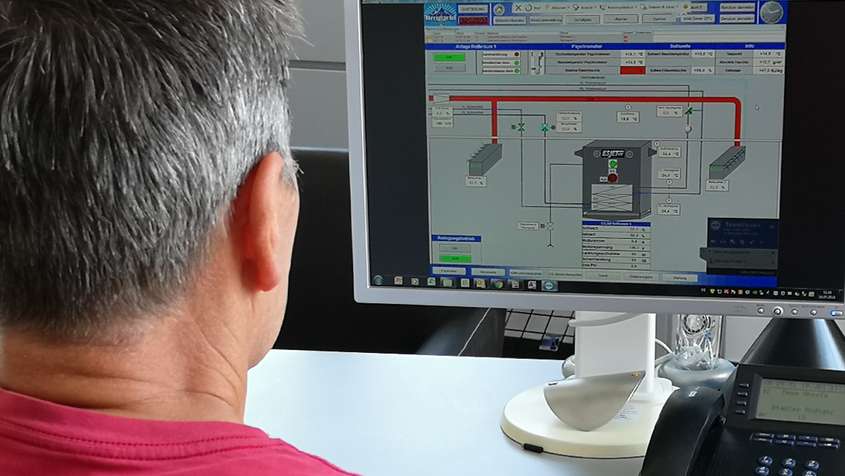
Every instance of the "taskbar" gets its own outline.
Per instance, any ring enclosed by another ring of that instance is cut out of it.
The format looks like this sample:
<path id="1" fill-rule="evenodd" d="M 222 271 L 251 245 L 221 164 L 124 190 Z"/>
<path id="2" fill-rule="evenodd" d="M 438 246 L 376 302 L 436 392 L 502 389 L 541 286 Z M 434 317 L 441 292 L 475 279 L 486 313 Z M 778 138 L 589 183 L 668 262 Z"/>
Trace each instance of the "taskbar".
<path id="1" fill-rule="evenodd" d="M 566 294 L 575 293 L 584 294 L 638 295 L 681 297 L 704 297 L 722 299 L 754 299 L 794 301 L 842 302 L 845 291 L 840 289 L 762 288 L 722 287 L 705 287 L 697 285 L 657 284 L 606 282 L 571 282 L 554 280 L 427 276 L 389 276 L 376 274 L 371 277 L 371 285 L 375 287 L 433 289 L 477 291 L 557 293 Z"/>

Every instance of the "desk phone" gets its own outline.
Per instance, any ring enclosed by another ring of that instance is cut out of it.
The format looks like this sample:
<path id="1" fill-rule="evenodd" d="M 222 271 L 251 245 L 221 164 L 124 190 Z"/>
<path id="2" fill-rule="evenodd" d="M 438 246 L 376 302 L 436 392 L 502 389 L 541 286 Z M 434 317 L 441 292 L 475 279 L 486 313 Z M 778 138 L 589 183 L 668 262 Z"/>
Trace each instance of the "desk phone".
<path id="1" fill-rule="evenodd" d="M 683 388 L 677 391 L 667 403 L 656 426 L 641 476 L 712 476 L 820 476 L 845 474 L 845 454 L 841 447 L 845 434 L 845 372 L 828 370 L 754 365 L 740 365 L 732 380 L 722 392 L 702 387 Z"/>

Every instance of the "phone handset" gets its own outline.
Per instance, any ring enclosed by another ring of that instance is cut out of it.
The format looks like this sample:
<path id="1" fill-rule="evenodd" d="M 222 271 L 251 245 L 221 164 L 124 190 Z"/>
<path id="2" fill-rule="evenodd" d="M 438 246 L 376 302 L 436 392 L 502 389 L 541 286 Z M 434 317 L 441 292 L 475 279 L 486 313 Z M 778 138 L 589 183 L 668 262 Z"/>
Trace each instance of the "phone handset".
<path id="1" fill-rule="evenodd" d="M 708 447 L 713 433 L 722 423 L 721 415 L 725 402 L 723 393 L 708 387 L 688 387 L 677 390 L 667 401 L 658 420 L 647 451 L 641 476 L 695 476 L 705 465 L 702 460 L 712 458 L 712 453 L 715 448 Z"/>

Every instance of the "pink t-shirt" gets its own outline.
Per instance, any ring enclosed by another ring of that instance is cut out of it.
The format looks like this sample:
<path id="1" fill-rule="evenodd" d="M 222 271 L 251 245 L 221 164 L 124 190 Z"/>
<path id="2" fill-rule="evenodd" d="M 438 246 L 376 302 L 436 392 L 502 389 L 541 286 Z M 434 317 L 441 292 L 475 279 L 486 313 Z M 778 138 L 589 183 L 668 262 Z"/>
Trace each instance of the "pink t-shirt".
<path id="1" fill-rule="evenodd" d="M 232 423 L 149 421 L 117 417 L 63 406 L 27 397 L 0 389 L 0 475 L 122 476 L 141 475 L 217 475 L 332 476 L 351 475 L 323 460 L 300 451 L 283 441 L 270 438 L 258 429 Z"/>

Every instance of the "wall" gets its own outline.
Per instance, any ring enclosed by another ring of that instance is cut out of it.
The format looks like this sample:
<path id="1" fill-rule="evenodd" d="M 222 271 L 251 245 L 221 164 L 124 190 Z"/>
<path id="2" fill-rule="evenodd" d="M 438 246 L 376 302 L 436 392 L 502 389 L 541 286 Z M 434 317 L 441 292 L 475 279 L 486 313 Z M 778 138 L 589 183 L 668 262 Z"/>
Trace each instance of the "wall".
<path id="1" fill-rule="evenodd" d="M 305 24 L 306 40 L 297 42 L 295 49 L 298 59 L 292 62 L 291 106 L 293 111 L 293 128 L 292 145 L 298 147 L 347 148 L 347 136 L 344 23 L 343 0 L 298 0 Z"/>
<path id="2" fill-rule="evenodd" d="M 726 358 L 733 360 L 739 360 L 770 320 L 754 317 L 732 317 L 728 319 L 724 335 L 725 343 L 724 349 Z M 840 321 L 839 325 L 845 333 L 845 321 Z"/>

